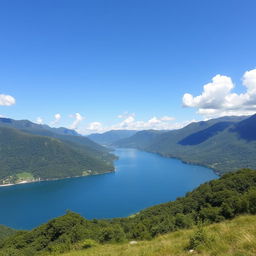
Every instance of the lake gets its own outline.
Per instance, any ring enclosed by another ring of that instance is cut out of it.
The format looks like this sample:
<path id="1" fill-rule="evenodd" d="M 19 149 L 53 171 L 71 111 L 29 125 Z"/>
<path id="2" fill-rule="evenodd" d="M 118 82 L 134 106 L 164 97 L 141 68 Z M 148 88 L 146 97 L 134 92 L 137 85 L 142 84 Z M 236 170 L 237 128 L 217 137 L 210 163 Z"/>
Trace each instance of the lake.
<path id="1" fill-rule="evenodd" d="M 65 214 L 65 210 L 71 210 L 81 214 L 88 219 L 97 218 L 107 218 L 128 216 L 137 212 L 147 207 L 157 204 L 173 200 L 183 195 L 205 182 L 219 177 L 212 170 L 204 167 L 186 164 L 177 159 L 165 158 L 158 155 L 141 151 L 134 149 L 116 149 L 115 154 L 120 158 L 115 162 L 116 172 L 100 175 L 52 181 L 24 184 L 7 187 L 0 187 L 0 223 L 18 229 L 31 229 L 55 217 Z"/>

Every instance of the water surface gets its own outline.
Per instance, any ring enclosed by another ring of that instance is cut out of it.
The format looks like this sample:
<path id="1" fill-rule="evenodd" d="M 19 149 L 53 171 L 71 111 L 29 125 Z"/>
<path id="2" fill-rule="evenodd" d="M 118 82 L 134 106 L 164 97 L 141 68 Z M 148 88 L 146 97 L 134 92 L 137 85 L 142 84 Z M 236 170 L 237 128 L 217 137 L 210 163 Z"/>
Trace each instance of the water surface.
<path id="1" fill-rule="evenodd" d="M 55 181 L 50 181 L 18 185 L 7 187 L 0 187 L 0 223 L 14 228 L 23 229 L 30 229 L 49 220 L 50 219 L 64 214 L 68 209 L 79 213 L 88 219 L 97 218 L 121 217 L 130 215 L 150 206 L 168 201 L 173 200 L 205 182 L 218 177 L 212 170 L 204 167 L 186 164 L 177 159 L 165 158 L 155 154 L 144 152 L 134 149 L 118 149 L 114 152 L 119 158 L 116 162 L 116 172 L 102 175 L 68 179 Z"/>

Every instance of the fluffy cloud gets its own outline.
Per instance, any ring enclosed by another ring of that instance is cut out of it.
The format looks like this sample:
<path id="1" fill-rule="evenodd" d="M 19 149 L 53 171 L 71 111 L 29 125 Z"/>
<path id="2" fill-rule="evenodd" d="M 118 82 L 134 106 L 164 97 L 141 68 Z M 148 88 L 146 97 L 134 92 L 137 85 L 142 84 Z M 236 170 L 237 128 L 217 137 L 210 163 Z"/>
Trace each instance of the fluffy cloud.
<path id="1" fill-rule="evenodd" d="M 101 123 L 99 122 L 94 122 L 90 123 L 88 127 L 86 128 L 91 131 L 95 131 L 99 132 L 103 130 L 104 129 Z"/>
<path id="2" fill-rule="evenodd" d="M 75 118 L 75 119 L 72 124 L 71 123 L 70 129 L 77 129 L 81 121 L 85 119 L 80 113 L 75 113 L 75 114 L 70 116 L 73 118 Z"/>
<path id="3" fill-rule="evenodd" d="M 62 115 L 58 113 L 54 115 L 54 119 L 51 124 L 51 125 L 55 126 L 56 125 L 60 122 L 61 116 Z"/>
<path id="4" fill-rule="evenodd" d="M 169 116 L 157 117 L 153 117 L 146 121 L 142 121 L 136 120 L 135 115 L 134 113 L 129 114 L 128 112 L 123 113 L 125 114 L 118 115 L 118 119 L 119 118 L 124 120 L 117 124 L 112 126 L 113 131 L 114 130 L 121 129 L 133 130 L 152 129 L 169 129 L 174 125 L 169 123 L 169 122 L 174 120 L 174 118 Z"/>
<path id="5" fill-rule="evenodd" d="M 176 123 L 173 123 L 174 118 L 169 116 L 157 117 L 153 117 L 146 121 L 136 120 L 135 115 L 134 113 L 128 114 L 130 113 L 125 113 L 123 114 L 118 116 L 119 119 L 123 119 L 122 121 L 118 123 L 111 126 L 104 126 L 99 122 L 95 122 L 91 123 L 87 126 L 79 131 L 80 133 L 85 134 L 96 133 L 94 132 L 101 133 L 110 130 L 144 130 L 151 129 L 164 130 L 175 129 L 179 128 L 184 125 Z"/>
<path id="6" fill-rule="evenodd" d="M 3 106 L 7 106 L 14 105 L 16 101 L 14 97 L 10 96 L 11 95 L 0 94 L 0 105 Z"/>
<path id="7" fill-rule="evenodd" d="M 38 124 L 43 124 L 43 119 L 41 117 L 37 117 L 36 122 Z"/>
<path id="8" fill-rule="evenodd" d="M 245 72 L 243 76 L 242 83 L 246 89 L 246 93 L 237 94 L 231 91 L 235 88 L 235 86 L 230 77 L 225 76 L 221 75 L 217 75 L 213 78 L 211 82 L 203 86 L 203 92 L 198 96 L 194 96 L 188 93 L 184 94 L 183 99 L 183 105 L 186 107 L 192 107 L 198 109 L 198 113 L 207 117 L 214 117 L 228 115 L 248 115 L 256 113 L 256 69 Z"/>

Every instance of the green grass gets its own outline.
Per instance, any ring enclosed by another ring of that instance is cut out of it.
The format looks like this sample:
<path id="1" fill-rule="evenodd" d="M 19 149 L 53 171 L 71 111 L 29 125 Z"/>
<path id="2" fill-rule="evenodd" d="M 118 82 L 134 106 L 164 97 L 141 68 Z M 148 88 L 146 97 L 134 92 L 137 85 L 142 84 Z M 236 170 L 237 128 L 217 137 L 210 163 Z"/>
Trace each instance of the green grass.
<path id="1" fill-rule="evenodd" d="M 181 256 L 190 255 L 213 256 L 256 256 L 256 216 L 240 216 L 230 221 L 214 224 L 204 227 L 207 238 L 207 242 L 202 242 L 192 253 L 186 248 L 190 242 L 190 237 L 194 235 L 198 228 L 173 232 L 166 235 L 160 236 L 150 241 L 140 241 L 136 244 L 132 245 L 128 242 L 120 244 L 115 244 L 97 245 L 88 249 L 78 250 L 63 254 L 60 256 Z"/>
<path id="2" fill-rule="evenodd" d="M 18 181 L 32 181 L 34 178 L 32 174 L 28 172 L 24 172 L 16 174 Z"/>

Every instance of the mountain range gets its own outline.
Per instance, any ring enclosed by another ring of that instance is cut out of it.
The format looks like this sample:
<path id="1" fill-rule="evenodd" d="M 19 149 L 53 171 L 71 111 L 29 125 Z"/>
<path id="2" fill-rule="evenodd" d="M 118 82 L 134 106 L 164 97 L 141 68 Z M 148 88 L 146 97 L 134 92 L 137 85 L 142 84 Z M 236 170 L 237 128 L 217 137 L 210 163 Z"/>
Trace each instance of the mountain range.
<path id="1" fill-rule="evenodd" d="M 194 122 L 181 129 L 166 131 L 162 131 L 150 130 L 140 131 L 129 137 L 121 139 L 113 143 L 111 146 L 129 148 L 136 148 L 142 150 L 159 154 L 166 157 L 178 158 L 188 163 L 201 165 L 209 167 L 221 174 L 235 169 L 246 168 L 256 169 L 256 115 L 251 116 L 235 116 L 223 117 L 206 121 Z"/>
<path id="2" fill-rule="evenodd" d="M 96 133 L 88 135 L 88 138 L 99 144 L 103 145 L 110 146 L 120 140 L 123 139 L 130 137 L 136 133 L 138 131 L 134 130 L 112 130 L 104 133 L 98 134 L 100 133 Z"/>

